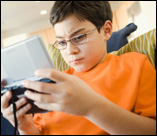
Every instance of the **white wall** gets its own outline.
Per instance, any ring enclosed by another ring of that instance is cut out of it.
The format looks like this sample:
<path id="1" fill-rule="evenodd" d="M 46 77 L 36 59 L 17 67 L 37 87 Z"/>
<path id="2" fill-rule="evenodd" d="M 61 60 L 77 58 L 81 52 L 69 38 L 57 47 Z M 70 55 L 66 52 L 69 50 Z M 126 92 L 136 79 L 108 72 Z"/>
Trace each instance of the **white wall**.
<path id="1" fill-rule="evenodd" d="M 22 41 L 28 38 L 27 34 L 25 33 L 17 35 L 16 35 L 3 39 L 3 42 L 2 40 L 3 47 L 5 47 L 11 45 L 15 43 L 19 43 L 17 42 Z"/>
<path id="2" fill-rule="evenodd" d="M 145 33 L 152 29 L 156 28 L 156 1 L 137 1 L 128 9 L 129 21 L 129 22 L 133 22 L 138 26 L 137 30 L 133 33 L 132 37 L 133 38 L 129 37 L 130 39 L 129 41 L 140 35 Z"/>
<path id="3" fill-rule="evenodd" d="M 31 24 L 30 24 L 27 26 L 22 27 L 17 29 L 14 29 L 7 31 L 2 32 L 1 41 L 2 41 L 1 45 L 4 47 L 11 45 L 27 38 L 28 38 L 30 33 L 41 30 L 51 27 L 53 26 L 49 23 L 49 20 L 43 20 L 45 21 L 41 21 L 37 23 Z"/>
<path id="4" fill-rule="evenodd" d="M 156 28 L 156 1 L 139 1 L 141 5 L 142 11 L 144 15 L 146 20 L 144 21 L 146 21 L 147 29 L 148 30 L 152 30 L 150 29 Z"/>

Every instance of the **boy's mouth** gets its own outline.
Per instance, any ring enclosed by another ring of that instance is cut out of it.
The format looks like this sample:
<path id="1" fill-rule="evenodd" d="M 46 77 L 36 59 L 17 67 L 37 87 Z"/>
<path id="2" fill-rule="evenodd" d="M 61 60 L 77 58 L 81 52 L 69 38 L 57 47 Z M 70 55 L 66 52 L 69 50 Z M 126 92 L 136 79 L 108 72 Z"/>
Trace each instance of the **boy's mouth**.
<path id="1" fill-rule="evenodd" d="M 77 59 L 70 61 L 70 63 L 75 64 L 80 63 L 83 59 L 82 57 L 81 59 Z"/>

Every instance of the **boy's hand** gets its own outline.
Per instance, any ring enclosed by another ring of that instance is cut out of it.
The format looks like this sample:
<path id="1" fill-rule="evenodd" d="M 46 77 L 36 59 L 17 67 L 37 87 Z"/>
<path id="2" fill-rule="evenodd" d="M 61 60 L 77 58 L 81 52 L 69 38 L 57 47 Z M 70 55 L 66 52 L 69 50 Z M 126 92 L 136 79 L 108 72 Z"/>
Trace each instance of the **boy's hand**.
<path id="1" fill-rule="evenodd" d="M 56 83 L 49 83 L 37 82 L 27 81 L 23 82 L 23 85 L 27 88 L 35 90 L 39 92 L 49 93 L 47 94 L 43 94 L 35 93 L 30 91 L 26 91 L 25 94 L 27 97 L 35 101 L 35 104 L 40 108 L 51 111 L 59 111 L 71 114 L 76 115 L 86 116 L 90 111 L 99 99 L 99 95 L 92 90 L 87 84 L 80 79 L 75 76 L 66 74 L 56 70 L 50 69 L 40 69 L 37 73 L 36 71 L 36 76 L 48 78 L 54 81 L 56 81 Z"/>
<path id="2" fill-rule="evenodd" d="M 32 120 L 32 116 L 30 115 L 25 115 L 25 113 L 32 107 L 30 106 L 32 105 L 28 104 L 25 106 L 21 108 L 20 107 L 26 103 L 26 98 L 22 98 L 17 101 L 16 102 L 17 112 L 16 110 L 16 115 L 18 122 L 18 129 L 22 129 L 23 130 L 27 128 L 25 127 L 29 124 L 28 123 L 30 124 L 30 120 Z M 11 91 L 7 91 L 2 97 L 1 95 L 1 112 L 2 112 L 4 117 L 14 126 L 15 126 L 14 120 L 13 109 L 12 105 L 13 104 L 9 105 L 10 98 L 11 100 L 12 95 Z M 1 88 L 5 85 L 6 85 L 4 81 L 1 81 Z"/>

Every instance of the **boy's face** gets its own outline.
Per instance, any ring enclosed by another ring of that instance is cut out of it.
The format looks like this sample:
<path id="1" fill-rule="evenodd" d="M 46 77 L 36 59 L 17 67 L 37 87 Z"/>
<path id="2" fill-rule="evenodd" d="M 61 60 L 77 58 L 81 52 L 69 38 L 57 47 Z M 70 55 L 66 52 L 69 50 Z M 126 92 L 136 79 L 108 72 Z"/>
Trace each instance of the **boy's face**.
<path id="1" fill-rule="evenodd" d="M 111 34 L 107 34 L 103 31 L 105 30 L 104 27 L 103 27 L 100 32 L 100 34 L 97 30 L 97 29 L 93 32 L 87 35 L 86 38 L 87 38 L 86 42 L 80 45 L 75 45 L 70 42 L 67 42 L 67 48 L 60 51 L 63 57 L 67 64 L 74 68 L 76 72 L 84 72 L 88 71 L 93 68 L 98 64 L 104 60 L 106 56 L 107 52 L 106 51 L 106 42 L 110 37 Z M 55 24 L 55 27 L 54 27 L 56 34 L 57 41 L 62 41 L 67 40 L 73 37 L 74 36 L 81 34 L 84 34 L 91 31 L 96 28 L 94 24 L 93 24 L 87 20 L 81 21 L 77 19 L 73 14 L 62 21 Z"/>

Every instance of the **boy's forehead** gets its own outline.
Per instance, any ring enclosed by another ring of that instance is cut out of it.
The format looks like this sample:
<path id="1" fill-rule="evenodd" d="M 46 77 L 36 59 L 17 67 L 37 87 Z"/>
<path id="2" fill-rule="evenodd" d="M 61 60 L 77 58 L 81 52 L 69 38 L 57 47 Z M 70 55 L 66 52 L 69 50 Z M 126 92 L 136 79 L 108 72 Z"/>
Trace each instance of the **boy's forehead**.
<path id="1" fill-rule="evenodd" d="M 59 22 L 55 24 L 54 28 L 56 33 L 56 36 L 62 37 L 71 35 L 75 32 L 80 30 L 80 29 L 82 30 L 88 28 L 90 28 L 90 24 L 92 29 L 93 28 L 93 24 L 87 20 L 81 21 L 76 17 L 73 15 L 70 16 Z"/>

